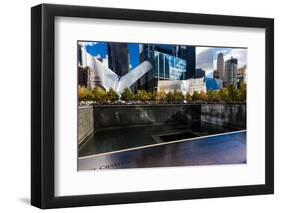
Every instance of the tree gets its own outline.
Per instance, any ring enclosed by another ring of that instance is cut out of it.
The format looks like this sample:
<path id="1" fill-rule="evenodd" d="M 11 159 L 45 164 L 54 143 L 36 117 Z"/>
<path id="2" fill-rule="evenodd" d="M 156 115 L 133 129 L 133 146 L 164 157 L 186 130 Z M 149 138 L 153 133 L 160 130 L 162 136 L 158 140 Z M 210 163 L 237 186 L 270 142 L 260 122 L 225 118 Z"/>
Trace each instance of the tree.
<path id="1" fill-rule="evenodd" d="M 84 87 L 80 87 L 79 85 L 78 89 L 79 101 L 90 101 L 92 98 L 92 91 L 89 89 L 83 86 Z"/>
<path id="2" fill-rule="evenodd" d="M 137 100 L 139 100 L 145 102 L 149 100 L 150 100 L 150 96 L 149 93 L 144 90 L 138 90 L 136 95 L 135 98 Z"/>
<path id="3" fill-rule="evenodd" d="M 219 97 L 222 102 L 228 102 L 228 91 L 225 87 L 223 90 L 222 88 L 219 92 Z"/>
<path id="4" fill-rule="evenodd" d="M 229 85 L 231 86 L 227 87 L 228 94 L 228 98 L 227 102 L 231 103 L 235 103 L 235 102 L 239 101 L 239 96 L 238 91 L 233 85 Z"/>
<path id="5" fill-rule="evenodd" d="M 157 92 L 151 92 L 153 93 L 148 93 L 149 95 L 149 100 L 152 101 L 156 101 Z"/>
<path id="6" fill-rule="evenodd" d="M 107 93 L 107 99 L 110 101 L 115 101 L 119 99 L 119 96 L 116 91 L 114 91 L 111 87 Z"/>
<path id="7" fill-rule="evenodd" d="M 155 100 L 158 102 L 164 102 L 166 100 L 167 96 L 164 90 L 159 90 L 161 91 L 156 92 Z"/>
<path id="8" fill-rule="evenodd" d="M 177 91 L 175 89 L 173 95 L 174 101 L 183 101 L 185 97 L 184 96 L 182 92 L 181 91 Z"/>
<path id="9" fill-rule="evenodd" d="M 204 91 L 201 91 L 200 94 L 200 100 L 204 102 L 207 102 L 208 101 L 208 97 Z"/>
<path id="10" fill-rule="evenodd" d="M 186 93 L 185 100 L 189 102 L 192 101 L 192 96 L 188 93 Z"/>
<path id="11" fill-rule="evenodd" d="M 129 101 L 134 100 L 134 95 L 129 88 L 125 88 L 122 94 L 121 95 L 121 99 L 125 101 Z"/>
<path id="12" fill-rule="evenodd" d="M 200 94 L 196 91 L 194 91 L 192 97 L 192 101 L 196 101 L 200 100 Z"/>
<path id="13" fill-rule="evenodd" d="M 239 93 L 239 101 L 244 102 L 246 102 L 247 94 L 247 88 L 246 84 L 245 84 L 241 85 L 241 86 L 238 93 Z"/>
<path id="14" fill-rule="evenodd" d="M 219 91 L 209 91 L 207 92 L 208 102 L 213 102 L 211 103 L 216 102 L 220 102 L 221 101 L 219 93 Z"/>
<path id="15" fill-rule="evenodd" d="M 93 91 L 92 92 L 92 99 L 95 101 L 102 103 L 106 101 L 107 99 L 107 92 L 105 90 L 100 87 L 95 87 Z"/>
<path id="16" fill-rule="evenodd" d="M 173 102 L 174 100 L 174 96 L 173 92 L 169 91 L 166 96 L 166 100 L 169 102 Z"/>

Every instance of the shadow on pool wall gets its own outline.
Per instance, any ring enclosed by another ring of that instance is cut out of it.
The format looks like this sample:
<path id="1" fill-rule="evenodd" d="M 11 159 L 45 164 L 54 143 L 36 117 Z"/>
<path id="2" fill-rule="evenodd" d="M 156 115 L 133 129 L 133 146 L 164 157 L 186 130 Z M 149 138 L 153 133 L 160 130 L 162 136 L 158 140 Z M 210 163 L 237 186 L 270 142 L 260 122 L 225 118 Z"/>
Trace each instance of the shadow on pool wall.
<path id="1" fill-rule="evenodd" d="M 94 126 L 95 131 L 107 129 L 146 125 L 151 125 L 179 123 L 187 125 L 187 127 L 196 125 L 200 126 L 201 122 L 205 122 L 224 126 L 237 127 L 246 129 L 246 104 L 194 104 L 190 105 L 186 104 L 160 104 L 156 105 L 99 105 L 93 106 Z"/>
<path id="2" fill-rule="evenodd" d="M 244 129 L 246 129 L 246 104 L 202 104 L 201 107 L 201 122 L 210 123 L 221 126 L 238 127 Z"/>
<path id="3" fill-rule="evenodd" d="M 107 129 L 128 127 L 146 125 L 175 124 L 181 123 L 187 125 L 188 128 L 191 125 L 200 125 L 201 121 L 201 105 L 191 105 L 177 104 L 173 105 L 163 104 L 157 105 L 137 105 L 115 106 L 94 106 L 94 126 L 96 131 L 103 129 Z"/>

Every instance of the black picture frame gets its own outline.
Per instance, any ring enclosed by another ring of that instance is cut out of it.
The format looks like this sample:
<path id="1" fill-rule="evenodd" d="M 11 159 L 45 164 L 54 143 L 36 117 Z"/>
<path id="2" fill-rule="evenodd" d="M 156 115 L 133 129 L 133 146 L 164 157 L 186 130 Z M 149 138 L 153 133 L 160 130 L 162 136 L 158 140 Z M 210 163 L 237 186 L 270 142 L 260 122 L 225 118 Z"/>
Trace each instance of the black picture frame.
<path id="1" fill-rule="evenodd" d="M 37 207 L 45 209 L 50 208 L 84 206 L 114 204 L 147 202 L 207 198 L 269 194 L 274 193 L 274 19 L 264 18 L 200 14 L 172 12 L 139 10 L 106 8 L 98 7 L 74 6 L 46 4 L 42 4 L 31 8 L 31 204 Z M 63 196 L 57 197 L 54 194 L 55 185 L 54 156 L 55 111 L 54 58 L 55 54 L 54 37 L 54 21 L 57 16 L 68 17 L 93 18 L 120 20 L 155 22 L 226 26 L 231 26 L 257 28 L 261 28 L 265 29 L 266 38 L 265 57 L 265 87 L 266 101 L 265 112 L 266 116 L 265 121 L 265 184 L 259 185 L 233 186 L 207 188 L 154 191 L 120 193 L 104 194 Z"/>

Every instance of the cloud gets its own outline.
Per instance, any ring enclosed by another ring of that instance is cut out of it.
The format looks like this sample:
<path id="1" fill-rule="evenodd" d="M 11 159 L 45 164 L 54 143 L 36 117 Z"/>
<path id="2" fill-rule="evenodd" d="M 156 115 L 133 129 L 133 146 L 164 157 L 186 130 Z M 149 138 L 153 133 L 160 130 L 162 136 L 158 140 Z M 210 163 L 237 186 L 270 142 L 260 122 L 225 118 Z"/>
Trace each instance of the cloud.
<path id="1" fill-rule="evenodd" d="M 201 47 L 197 47 L 196 50 L 196 66 L 197 68 L 201 68 L 205 70 L 207 76 L 212 76 L 213 70 L 218 68 L 217 67 L 217 57 L 219 53 L 223 53 L 224 57 L 224 62 L 232 57 L 239 59 L 238 60 L 238 68 L 243 67 L 241 66 L 247 65 L 247 49 L 229 48 L 221 48 Z"/>
<path id="2" fill-rule="evenodd" d="M 78 41 L 79 45 L 84 46 L 93 46 L 99 43 L 97 42 L 91 42 L 79 41 L 79 43 Z"/>
<path id="3" fill-rule="evenodd" d="M 213 48 L 205 47 L 196 47 L 196 68 L 201 68 L 208 72 L 212 71 L 214 67 L 213 66 L 213 61 L 214 55 Z"/>
<path id="4" fill-rule="evenodd" d="M 226 54 L 226 53 L 230 51 L 226 49 L 218 49 L 220 50 L 215 50 L 216 55 L 220 53 Z"/>
<path id="5" fill-rule="evenodd" d="M 238 60 L 238 68 L 243 67 L 241 66 L 247 65 L 247 49 L 232 49 L 229 53 L 224 56 L 225 61 L 231 58 L 231 57 L 239 59 Z"/>

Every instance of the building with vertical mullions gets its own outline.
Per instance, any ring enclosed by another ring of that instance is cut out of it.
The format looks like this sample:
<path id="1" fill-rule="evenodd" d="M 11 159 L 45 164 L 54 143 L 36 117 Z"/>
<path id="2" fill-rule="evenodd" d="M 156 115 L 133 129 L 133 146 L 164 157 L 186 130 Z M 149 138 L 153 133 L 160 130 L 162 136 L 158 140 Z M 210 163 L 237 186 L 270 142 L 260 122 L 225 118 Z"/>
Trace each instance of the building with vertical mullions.
<path id="1" fill-rule="evenodd" d="M 226 86 L 228 86 L 233 85 L 236 89 L 237 87 L 237 71 L 238 59 L 231 57 L 230 59 L 225 62 L 225 66 L 226 82 Z"/>
<path id="2" fill-rule="evenodd" d="M 239 88 L 244 84 L 245 84 L 247 79 L 246 78 L 246 71 L 247 67 L 245 64 L 244 66 L 237 69 L 237 87 Z"/>
<path id="3" fill-rule="evenodd" d="M 140 62 L 149 61 L 153 65 L 153 69 L 139 80 L 132 90 L 135 91 L 139 89 L 143 89 L 149 91 L 156 91 L 158 86 L 158 80 L 184 80 L 196 77 L 196 54 L 194 46 L 171 45 L 153 44 L 140 44 L 139 48 L 140 50 Z"/>

